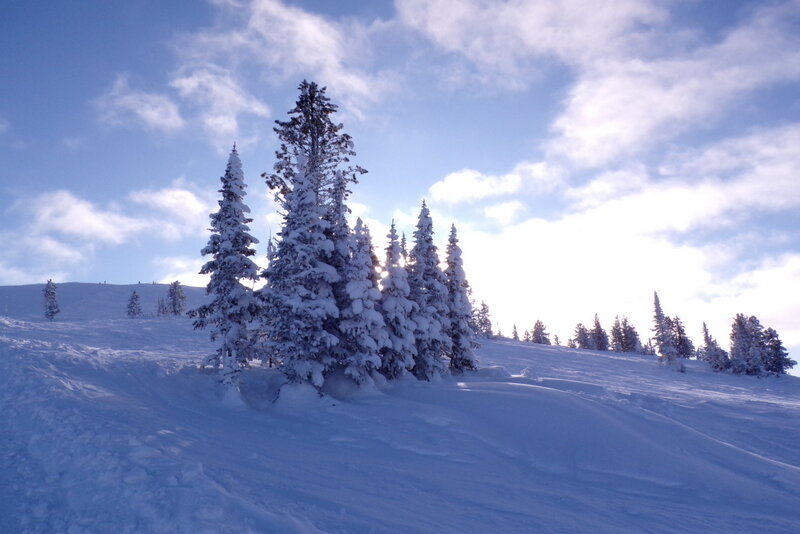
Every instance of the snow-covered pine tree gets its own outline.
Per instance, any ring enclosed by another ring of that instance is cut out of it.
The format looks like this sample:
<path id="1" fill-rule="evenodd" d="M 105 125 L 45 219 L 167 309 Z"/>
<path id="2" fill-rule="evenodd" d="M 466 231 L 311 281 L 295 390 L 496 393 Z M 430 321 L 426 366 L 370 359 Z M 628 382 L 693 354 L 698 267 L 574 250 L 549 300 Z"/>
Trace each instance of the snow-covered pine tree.
<path id="1" fill-rule="evenodd" d="M 513 324 L 512 327 L 512 340 L 520 341 L 519 340 L 519 336 L 516 324 Z"/>
<path id="2" fill-rule="evenodd" d="M 532 340 L 531 332 L 529 330 L 525 330 L 523 334 L 522 341 L 527 342 L 531 342 Z"/>
<path id="3" fill-rule="evenodd" d="M 616 316 L 614 322 L 610 331 L 610 349 L 615 352 L 623 352 L 623 347 L 624 343 L 623 338 L 623 333 L 621 323 L 618 316 Z"/>
<path id="4" fill-rule="evenodd" d="M 657 292 L 654 292 L 654 325 L 653 329 L 655 342 L 656 347 L 658 351 L 660 361 L 664 362 L 671 365 L 678 363 L 678 354 L 673 342 L 673 337 L 671 327 L 672 320 L 664 314 L 662 310 Z M 682 364 L 680 364 L 678 370 L 683 370 Z"/>
<path id="5" fill-rule="evenodd" d="M 590 331 L 591 342 L 595 350 L 607 351 L 609 347 L 609 340 L 608 335 L 601 325 L 597 314 L 595 314 L 593 327 Z"/>
<path id="6" fill-rule="evenodd" d="M 575 340 L 571 338 L 569 338 L 567 344 L 567 348 L 573 349 L 577 348 L 577 345 Z"/>
<path id="7" fill-rule="evenodd" d="M 331 286 L 341 278 L 334 268 L 325 261 L 333 249 L 333 243 L 324 235 L 329 224 L 325 217 L 325 210 L 317 201 L 317 192 L 306 171 L 306 163 L 301 153 L 298 170 L 290 175 L 291 179 L 283 201 L 283 224 L 274 257 L 264 273 L 266 284 L 259 294 L 262 305 L 262 336 L 281 357 L 281 369 L 292 382 L 308 381 L 316 387 L 321 388 L 327 375 L 336 368 L 337 362 L 332 350 L 339 342 L 338 337 L 326 329 L 326 325 L 336 322 L 339 316 L 339 310 Z"/>
<path id="8" fill-rule="evenodd" d="M 473 307 L 473 313 L 472 322 L 474 331 L 480 336 L 489 339 L 493 337 L 493 331 L 490 311 L 488 305 L 482 300 L 480 307 Z"/>
<path id="9" fill-rule="evenodd" d="M 574 334 L 574 340 L 576 348 L 583 349 L 593 349 L 594 347 L 589 330 L 581 323 L 577 323 Z"/>
<path id="10" fill-rule="evenodd" d="M 414 237 L 414 245 L 409 255 L 409 275 L 410 297 L 419 307 L 413 319 L 417 326 L 415 333 L 417 351 L 413 372 L 418 379 L 429 380 L 435 376 L 444 374 L 448 371 L 443 359 L 452 350 L 452 342 L 446 332 L 449 312 L 447 301 L 448 295 L 445 277 L 439 266 L 439 261 L 436 247 L 433 243 L 433 226 L 428 208 L 423 200 Z"/>
<path id="11" fill-rule="evenodd" d="M 766 350 L 763 327 L 755 316 L 748 317 L 740 313 L 735 316 L 730 337 L 731 343 L 730 359 L 731 359 L 731 371 L 737 374 L 760 375 L 765 373 L 764 362 Z"/>
<path id="12" fill-rule="evenodd" d="M 695 350 L 694 345 L 687 335 L 684 327 L 679 317 L 675 316 L 671 321 L 670 326 L 672 334 L 673 342 L 678 357 L 683 358 L 689 358 L 694 354 Z"/>
<path id="13" fill-rule="evenodd" d="M 57 296 L 56 292 L 57 288 L 55 283 L 49 278 L 43 290 L 44 306 L 44 315 L 48 320 L 52 321 L 56 314 L 60 313 L 60 309 L 57 300 Z"/>
<path id="14" fill-rule="evenodd" d="M 338 172 L 346 182 L 358 182 L 358 176 L 368 171 L 359 166 L 349 165 L 350 157 L 355 155 L 351 136 L 342 132 L 343 125 L 334 123 L 332 119 L 338 108 L 327 96 L 325 87 L 319 87 L 316 83 L 303 80 L 298 87 L 300 94 L 295 106 L 289 113 L 289 121 L 277 121 L 274 130 L 280 142 L 276 155 L 277 160 L 272 173 L 263 173 L 262 176 L 281 204 L 289 193 L 297 173 L 298 163 L 302 160 L 309 186 L 316 195 L 316 203 L 326 205 L 331 203 L 333 196 L 332 192 Z"/>
<path id="15" fill-rule="evenodd" d="M 176 316 L 181 315 L 185 312 L 186 306 L 186 298 L 181 285 L 179 281 L 174 281 L 169 285 L 166 303 L 168 313 Z"/>
<path id="16" fill-rule="evenodd" d="M 408 276 L 393 220 L 388 234 L 389 244 L 386 249 L 386 260 L 384 266 L 385 276 L 382 281 L 381 302 L 381 307 L 389 338 L 389 345 L 381 351 L 382 362 L 380 371 L 388 378 L 397 378 L 407 371 L 413 369 L 416 352 L 415 330 L 417 325 L 411 320 L 419 306 L 409 299 L 410 289 L 408 282 Z"/>
<path id="17" fill-rule="evenodd" d="M 400 245 L 400 252 L 403 262 L 404 267 L 408 261 L 408 254 L 407 243 L 405 233 L 401 234 L 400 242 L 399 247 Z"/>
<path id="18" fill-rule="evenodd" d="M 715 339 L 709 333 L 706 323 L 704 321 L 703 326 L 703 345 L 698 351 L 698 360 L 705 361 L 716 371 L 724 371 L 730 367 L 730 360 L 726 351 L 723 350 Z"/>
<path id="19" fill-rule="evenodd" d="M 797 362 L 789 358 L 788 352 L 784 347 L 776 331 L 772 327 L 767 327 L 764 332 L 763 337 L 765 349 L 763 367 L 765 372 L 769 374 L 780 375 L 785 374 L 786 370 L 792 368 Z"/>
<path id="20" fill-rule="evenodd" d="M 638 333 L 635 327 L 630 323 L 624 315 L 621 323 L 622 335 L 622 352 L 642 352 L 642 347 Z"/>
<path id="21" fill-rule="evenodd" d="M 207 245 L 201 251 L 201 255 L 212 257 L 201 267 L 200 274 L 210 274 L 210 279 L 206 288 L 206 294 L 214 298 L 208 303 L 188 313 L 195 318 L 194 328 L 210 327 L 210 337 L 212 342 L 219 340 L 219 348 L 205 359 L 202 365 L 210 365 L 221 370 L 220 382 L 228 386 L 235 386 L 238 381 L 238 375 L 246 364 L 251 351 L 253 340 L 247 326 L 257 312 L 252 290 L 242 281 L 255 281 L 258 276 L 258 268 L 251 258 L 255 253 L 253 246 L 259 241 L 249 234 L 249 224 L 253 220 L 246 215 L 251 211 L 244 201 L 246 187 L 240 159 L 235 146 L 230 154 L 225 172 L 221 179 L 222 186 L 219 192 L 222 198 L 218 201 L 219 209 L 210 215 L 212 232 Z"/>
<path id="22" fill-rule="evenodd" d="M 157 301 L 156 312 L 157 317 L 164 317 L 169 315 L 169 310 L 166 301 L 163 297 L 159 297 Z"/>
<path id="23" fill-rule="evenodd" d="M 450 354 L 450 369 L 456 373 L 476 369 L 476 362 L 473 350 L 475 343 L 475 334 L 470 325 L 470 319 L 472 315 L 472 308 L 469 298 L 469 287 L 463 267 L 462 251 L 458 244 L 456 225 L 452 225 L 448 240 L 446 266 L 444 273 L 446 282 L 448 321 L 445 327 L 445 331 L 452 343 Z M 517 340 L 516 326 L 513 332 Z"/>
<path id="24" fill-rule="evenodd" d="M 339 328 L 340 332 L 340 342 L 336 349 L 344 349 L 341 353 L 343 357 L 338 363 L 343 367 L 346 374 L 359 384 L 367 381 L 372 372 L 380 368 L 381 362 L 380 351 L 389 345 L 389 339 L 384 320 L 380 312 L 380 303 L 381 295 L 376 285 L 375 272 L 372 256 L 372 246 L 369 234 L 359 217 L 354 228 L 352 240 L 352 256 L 345 274 L 345 287 L 348 305 L 340 310 Z"/>
<path id="25" fill-rule="evenodd" d="M 533 343 L 540 344 L 549 345 L 551 344 L 548 333 L 544 324 L 541 320 L 537 320 L 534 325 L 531 335 L 531 340 Z"/>
<path id="26" fill-rule="evenodd" d="M 135 291 L 133 291 L 128 300 L 126 310 L 127 316 L 131 318 L 135 318 L 139 317 L 143 314 L 139 294 Z"/>

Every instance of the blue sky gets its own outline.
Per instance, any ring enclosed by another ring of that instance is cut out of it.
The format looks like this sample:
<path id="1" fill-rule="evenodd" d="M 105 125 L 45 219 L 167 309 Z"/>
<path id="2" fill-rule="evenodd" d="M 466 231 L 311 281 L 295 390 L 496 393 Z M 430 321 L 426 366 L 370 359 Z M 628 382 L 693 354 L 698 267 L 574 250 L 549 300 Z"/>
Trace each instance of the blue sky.
<path id="1" fill-rule="evenodd" d="M 506 334 L 514 322 L 522 332 L 540 318 L 565 342 L 577 322 L 590 323 L 596 311 L 608 327 L 616 315 L 627 314 L 643 333 L 649 329 L 653 290 L 658 290 L 666 313 L 681 316 L 696 341 L 703 320 L 725 345 L 731 319 L 737 311 L 756 315 L 795 348 L 800 342 L 800 1 L 726 2 L 622 0 L 604 3 L 560 0 L 232 1 L 5 2 L 0 20 L 0 149 L 2 185 L 0 285 L 47 280 L 122 283 L 157 280 L 202 284 L 197 271 L 228 150 L 237 141 L 249 187 L 253 234 L 264 241 L 280 222 L 259 174 L 271 167 L 276 144 L 271 125 L 292 107 L 299 81 L 307 77 L 327 86 L 368 174 L 356 188 L 352 208 L 369 223 L 379 248 L 392 217 L 410 233 L 422 198 L 428 199 L 440 240 L 453 222 L 459 227 L 467 272 L 478 299 L 486 299 Z"/>

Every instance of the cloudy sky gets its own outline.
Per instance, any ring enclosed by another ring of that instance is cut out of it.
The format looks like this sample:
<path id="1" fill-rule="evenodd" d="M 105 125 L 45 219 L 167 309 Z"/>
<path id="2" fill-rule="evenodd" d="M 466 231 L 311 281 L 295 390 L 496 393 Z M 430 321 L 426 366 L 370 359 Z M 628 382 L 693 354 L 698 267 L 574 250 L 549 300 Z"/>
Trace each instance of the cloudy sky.
<path id="1" fill-rule="evenodd" d="M 608 328 L 616 315 L 628 315 L 643 333 L 649 331 L 653 291 L 657 289 L 667 314 L 680 316 L 696 339 L 704 319 L 725 346 L 733 314 L 748 313 L 777 329 L 797 359 L 800 337 L 800 1 L 590 0 L 397 0 L 393 1 L 257 0 L 90 0 L 82 2 L 5 2 L 0 19 L 0 187 L 0 284 L 38 283 L 47 280 L 122 283 L 175 280 L 202 285 L 197 273 L 218 186 L 232 142 L 240 146 L 254 219 L 253 233 L 263 241 L 278 231 L 279 220 L 259 174 L 271 168 L 276 144 L 271 124 L 293 106 L 297 84 L 305 77 L 325 85 L 368 173 L 354 191 L 352 210 L 367 220 L 380 248 L 391 218 L 410 234 L 422 199 L 429 201 L 440 240 L 454 221 L 460 232 L 468 276 L 478 300 L 485 299 L 505 334 L 515 322 L 522 332 L 540 318 L 565 342 L 577 322 L 590 323 L 596 312 Z"/>

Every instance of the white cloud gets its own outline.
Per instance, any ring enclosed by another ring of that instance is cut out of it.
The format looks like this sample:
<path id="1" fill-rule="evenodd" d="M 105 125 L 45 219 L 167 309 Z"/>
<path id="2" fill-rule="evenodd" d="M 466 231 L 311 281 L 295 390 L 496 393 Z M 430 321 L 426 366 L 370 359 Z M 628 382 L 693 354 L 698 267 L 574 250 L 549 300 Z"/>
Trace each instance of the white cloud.
<path id="1" fill-rule="evenodd" d="M 449 174 L 442 180 L 432 185 L 429 190 L 432 201 L 448 204 L 457 204 L 467 202 L 473 202 L 488 197 L 509 194 L 519 191 L 522 182 L 520 175 L 510 174 L 502 176 L 488 176 L 471 169 L 465 169 Z"/>
<path id="2" fill-rule="evenodd" d="M 138 121 L 148 128 L 167 133 L 174 132 L 183 128 L 185 123 L 176 104 L 168 97 L 164 95 L 131 90 L 126 76 L 120 74 L 115 81 L 110 91 L 96 100 L 96 104 L 100 112 L 102 121 L 114 125 L 125 125 L 132 119 Z"/>
<path id="3" fill-rule="evenodd" d="M 70 192 L 62 190 L 43 194 L 31 202 L 32 210 L 32 228 L 36 234 L 54 233 L 79 238 L 86 241 L 119 245 L 132 236 L 150 227 L 147 221 L 127 216 L 116 211 L 99 209 L 88 201 L 76 197 Z"/>
<path id="4" fill-rule="evenodd" d="M 494 205 L 484 208 L 483 212 L 486 217 L 492 219 L 501 225 L 506 226 L 515 221 L 521 213 L 525 211 L 525 207 L 522 202 L 515 200 Z"/>
<path id="5" fill-rule="evenodd" d="M 357 116 L 362 114 L 366 106 L 374 103 L 391 87 L 388 73 L 371 74 L 356 66 L 367 53 L 369 28 L 356 21 L 337 22 L 277 0 L 251 0 L 243 3 L 224 3 L 220 6 L 228 9 L 232 18 L 213 29 L 186 37 L 178 44 L 179 52 L 190 65 L 198 61 L 205 64 L 230 65 L 255 64 L 267 70 L 261 75 L 270 80 L 277 75 L 284 77 L 312 76 L 323 84 L 329 84 L 333 93 L 342 100 L 344 109 Z"/>
<path id="6" fill-rule="evenodd" d="M 565 102 L 565 111 L 551 124 L 555 137 L 545 145 L 550 154 L 567 158 L 580 165 L 593 166 L 605 164 L 623 156 L 637 153 L 687 130 L 691 127 L 719 116 L 742 96 L 757 89 L 777 83 L 800 78 L 800 35 L 789 21 L 800 16 L 800 4 L 793 2 L 759 8 L 750 20 L 731 31 L 718 43 L 699 48 L 691 52 L 662 59 L 641 59 L 633 57 L 609 57 L 581 70 L 577 82 L 570 90 Z"/>
<path id="7" fill-rule="evenodd" d="M 530 191 L 539 193 L 552 191 L 562 183 L 564 174 L 561 168 L 542 162 L 523 162 L 516 165 L 511 172 L 500 176 L 487 175 L 471 169 L 465 169 L 448 174 L 445 178 L 429 187 L 429 193 L 432 201 L 439 202 L 450 205 L 473 202 L 486 198 L 517 193 L 521 191 Z"/>
<path id="8" fill-rule="evenodd" d="M 513 0 L 502 2 L 486 0 L 396 0 L 396 4 L 399 18 L 403 24 L 421 33 L 444 50 L 460 54 L 476 66 L 482 79 L 490 84 L 504 83 L 513 87 L 525 85 L 537 71 L 533 62 L 543 58 L 552 57 L 573 66 L 591 64 L 600 57 L 625 54 L 635 49 L 642 41 L 641 33 L 647 25 L 660 22 L 666 18 L 664 10 L 648 0 L 623 0 L 588 4 L 582 0 Z"/>
<path id="9" fill-rule="evenodd" d="M 169 83 L 173 88 L 177 89 L 181 97 L 192 102 L 201 108 L 200 119 L 206 132 L 214 141 L 219 150 L 227 151 L 232 143 L 238 139 L 241 145 L 239 115 L 248 114 L 264 117 L 269 116 L 269 107 L 245 91 L 229 71 L 210 65 L 201 67 L 193 68 L 185 68 Z"/>
<path id="10" fill-rule="evenodd" d="M 216 202 L 209 196 L 205 198 L 186 188 L 186 184 L 181 180 L 175 180 L 170 187 L 158 190 L 142 190 L 131 192 L 128 196 L 129 200 L 160 213 L 158 219 L 152 226 L 151 230 L 168 239 L 176 239 L 189 235 L 206 235 L 209 224 L 209 214 L 216 211 L 217 207 Z"/>

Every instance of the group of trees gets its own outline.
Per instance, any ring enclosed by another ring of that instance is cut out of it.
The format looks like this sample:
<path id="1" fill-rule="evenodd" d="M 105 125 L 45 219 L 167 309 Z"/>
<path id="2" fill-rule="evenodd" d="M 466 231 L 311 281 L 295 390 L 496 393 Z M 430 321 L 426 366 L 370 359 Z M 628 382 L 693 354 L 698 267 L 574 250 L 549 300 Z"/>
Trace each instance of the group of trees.
<path id="1" fill-rule="evenodd" d="M 727 353 L 709 333 L 707 326 L 703 323 L 703 345 L 696 350 L 688 337 L 678 317 L 670 318 L 663 313 L 657 292 L 654 296 L 654 338 L 659 357 L 664 362 L 683 370 L 681 359 L 695 356 L 698 360 L 705 361 L 715 370 L 720 371 L 730 370 L 733 374 L 764 375 L 784 375 L 786 371 L 797 363 L 790 359 L 776 331 L 771 328 L 764 328 L 756 317 L 738 314 L 734 317 L 730 339 L 730 353 Z"/>
<path id="2" fill-rule="evenodd" d="M 697 349 L 687 334 L 682 321 L 678 316 L 671 317 L 664 314 L 657 292 L 654 296 L 654 318 L 653 337 L 643 343 L 636 329 L 624 315 L 621 319 L 616 317 L 609 336 L 595 314 L 593 326 L 588 328 L 579 322 L 575 329 L 574 337 L 568 340 L 567 346 L 571 348 L 621 352 L 632 352 L 658 356 L 660 360 L 683 372 L 682 360 L 694 357 L 709 364 L 714 370 L 753 375 L 781 375 L 796 364 L 789 356 L 776 331 L 771 328 L 764 328 L 755 316 L 735 315 L 730 336 L 731 346 L 729 355 L 709 333 L 707 326 L 703 322 L 703 344 Z M 537 320 L 532 330 L 524 332 L 522 341 L 550 345 L 549 335 L 542 321 Z M 512 338 L 518 340 L 517 326 L 513 325 Z"/>
<path id="3" fill-rule="evenodd" d="M 249 234 L 244 178 L 235 145 L 231 153 L 220 191 L 219 210 L 211 216 L 212 236 L 201 254 L 211 257 L 200 272 L 212 275 L 206 291 L 214 297 L 210 303 L 190 312 L 197 328 L 210 327 L 212 340 L 219 341 L 219 349 L 204 362 L 220 370 L 222 383 L 234 386 L 242 369 L 254 359 L 276 363 L 291 382 L 307 382 L 320 389 L 331 375 L 343 376 L 362 384 L 378 371 L 391 380 L 409 372 L 421 380 L 475 368 L 473 314 L 455 226 L 450 229 L 445 270 L 441 269 L 429 210 L 423 201 L 410 252 L 392 222 L 382 268 L 375 253 L 368 227 L 359 218 L 351 230 L 347 219 L 349 188 L 366 170 L 349 162 L 354 153 L 352 139 L 331 118 L 338 108 L 326 97 L 325 88 L 305 81 L 299 85 L 300 96 L 287 121 L 277 121 L 275 131 L 280 141 L 273 172 L 262 174 L 281 209 L 284 220 L 276 242 L 268 242 L 268 267 L 260 273 L 252 260 L 258 241 Z M 254 292 L 245 284 L 261 278 L 266 284 Z"/>
<path id="4" fill-rule="evenodd" d="M 175 316 L 179 316 L 184 314 L 186 310 L 186 299 L 182 286 L 179 281 L 174 281 L 168 285 L 167 293 L 164 297 L 160 297 L 157 301 L 155 313 L 158 317 Z M 143 311 L 139 294 L 134 290 L 129 297 L 126 308 L 126 313 L 129 318 L 137 318 L 143 316 Z"/>

